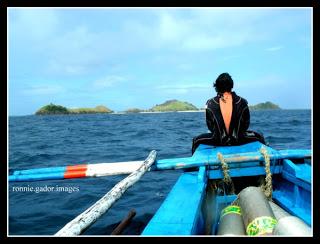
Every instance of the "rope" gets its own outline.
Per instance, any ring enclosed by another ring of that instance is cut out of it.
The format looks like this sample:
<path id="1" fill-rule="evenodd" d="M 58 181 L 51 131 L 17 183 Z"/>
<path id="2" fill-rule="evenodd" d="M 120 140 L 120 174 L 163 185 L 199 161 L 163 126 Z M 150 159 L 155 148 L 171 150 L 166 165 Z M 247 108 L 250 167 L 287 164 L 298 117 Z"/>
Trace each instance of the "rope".
<path id="1" fill-rule="evenodd" d="M 265 163 L 265 173 L 266 171 L 265 183 L 260 186 L 261 188 L 268 200 L 272 200 L 272 193 L 273 189 L 272 184 L 272 175 L 270 169 L 270 157 L 266 149 L 267 148 L 261 147 L 260 152 L 263 155 Z M 225 161 L 222 154 L 219 151 L 217 154 L 219 160 L 220 160 L 223 172 L 224 177 L 223 182 L 231 186 L 231 193 L 233 193 L 233 195 L 235 191 L 233 182 L 229 174 L 228 164 Z M 231 205 L 239 205 L 239 194 L 238 194 L 236 199 L 233 201 Z"/>
<path id="2" fill-rule="evenodd" d="M 226 184 L 231 186 L 231 193 L 235 194 L 234 193 L 235 191 L 233 182 L 230 176 L 229 175 L 228 165 L 225 161 L 222 154 L 219 152 L 218 151 L 217 156 L 221 163 L 223 173 L 224 177 L 224 179 L 223 180 L 225 184 L 226 182 Z"/>
<path id="3" fill-rule="evenodd" d="M 262 147 L 260 150 L 260 151 L 264 158 L 265 164 L 266 177 L 265 178 L 265 184 L 260 186 L 262 187 L 261 188 L 264 193 L 268 199 L 269 200 L 273 199 L 272 198 L 272 188 L 273 190 L 272 183 L 272 175 L 270 169 L 270 156 L 269 156 L 267 151 L 266 148 Z"/>

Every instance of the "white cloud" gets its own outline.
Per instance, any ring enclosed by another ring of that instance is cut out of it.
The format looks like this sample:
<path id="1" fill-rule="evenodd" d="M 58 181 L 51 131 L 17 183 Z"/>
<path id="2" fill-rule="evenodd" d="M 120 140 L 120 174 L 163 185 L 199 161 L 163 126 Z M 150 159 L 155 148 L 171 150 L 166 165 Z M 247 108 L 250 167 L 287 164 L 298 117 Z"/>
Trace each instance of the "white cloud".
<path id="1" fill-rule="evenodd" d="M 177 42 L 181 41 L 182 38 L 190 33 L 190 29 L 191 25 L 190 20 L 180 19 L 178 19 L 172 15 L 167 12 L 165 12 L 159 15 L 159 25 L 157 29 L 154 30 L 158 31 L 159 38 L 163 41 L 168 41 Z"/>
<path id="2" fill-rule="evenodd" d="M 283 46 L 273 46 L 275 47 L 271 47 L 264 50 L 268 51 L 272 51 L 270 52 L 277 51 L 283 49 Z"/>
<path id="3" fill-rule="evenodd" d="M 223 34 L 212 35 L 212 36 L 204 34 L 199 34 L 197 35 L 193 35 L 189 38 L 183 41 L 183 43 L 181 47 L 188 50 L 211 50 L 229 47 L 232 46 L 239 46 L 245 43 L 248 39 L 245 34 L 241 34 L 235 35 L 229 41 L 229 37 L 227 35 Z"/>
<path id="4" fill-rule="evenodd" d="M 182 71 L 187 71 L 192 69 L 192 65 L 188 63 L 181 63 L 177 65 L 177 69 L 184 70 Z"/>
<path id="5" fill-rule="evenodd" d="M 46 71 L 47 72 L 58 74 L 69 75 L 81 75 L 86 73 L 89 69 L 89 67 L 84 64 L 77 64 L 69 61 L 69 62 L 58 60 L 60 59 L 52 59 L 54 60 L 50 60 Z"/>
<path id="6" fill-rule="evenodd" d="M 112 75 L 111 76 L 107 76 L 103 78 L 97 80 L 93 82 L 92 87 L 95 89 L 103 89 L 108 88 L 120 83 L 121 82 L 125 81 L 126 79 L 125 77 Z"/>
<path id="7" fill-rule="evenodd" d="M 104 34 L 92 32 L 87 26 L 78 26 L 70 31 L 64 33 L 51 40 L 43 46 L 47 51 L 49 62 L 47 70 L 48 72 L 72 75 L 80 75 L 85 74 L 99 67 L 105 63 L 106 56 L 106 52 L 111 51 L 104 46 L 109 47 Z"/>
<path id="8" fill-rule="evenodd" d="M 241 80 L 237 81 L 235 85 L 240 89 L 248 89 L 253 88 L 263 90 L 269 90 L 269 88 L 277 87 L 288 83 L 288 78 L 273 74 L 266 74 L 266 75 L 262 77 L 249 79 L 245 80 Z"/>
<path id="9" fill-rule="evenodd" d="M 182 84 L 164 85 L 160 85 L 155 87 L 156 90 L 160 90 L 162 92 L 173 94 L 185 94 L 190 92 L 194 92 L 196 90 L 207 90 L 211 87 L 206 84 L 201 85 L 199 81 L 198 83 L 186 84 Z"/>
<path id="10" fill-rule="evenodd" d="M 134 42 L 137 48 L 165 48 L 170 50 L 193 51 L 207 51 L 256 43 L 262 41 L 269 41 L 284 33 L 292 31 L 286 23 L 293 23 L 298 26 L 301 21 L 290 14 L 286 15 L 280 14 L 282 10 L 277 10 L 257 8 L 250 9 L 230 8 L 213 8 L 199 9 L 195 8 L 193 9 L 167 9 L 153 10 L 154 16 L 154 21 L 144 23 L 137 20 L 130 21 L 126 23 L 123 34 L 130 37 L 130 43 Z"/>
<path id="11" fill-rule="evenodd" d="M 32 42 L 31 48 L 39 51 L 26 54 L 41 58 L 45 62 L 43 73 L 63 75 L 82 75 L 91 73 L 111 62 L 123 63 L 131 53 L 146 53 L 157 49 L 161 51 L 167 50 L 182 51 L 207 51 L 244 45 L 267 39 L 275 33 L 279 32 L 279 27 L 274 22 L 280 22 L 273 20 L 266 23 L 265 19 L 277 11 L 257 9 L 220 8 L 195 9 L 172 9 L 148 10 L 148 21 L 144 19 L 142 14 L 136 18 L 131 17 L 125 18 L 121 21 L 113 24 L 114 28 L 108 28 L 109 22 L 102 28 L 97 28 L 92 21 L 82 22 L 64 23 L 65 13 L 52 9 L 30 9 L 15 10 L 9 24 L 13 40 L 19 46 L 11 45 L 14 52 L 27 52 L 28 46 L 24 42 L 29 37 L 33 40 L 39 40 L 36 44 Z M 270 51 L 277 51 L 270 48 Z M 277 17 L 277 19 L 286 17 Z"/>
<path id="12" fill-rule="evenodd" d="M 12 34 L 13 38 L 17 39 L 21 38 L 24 40 L 32 40 L 30 41 L 40 42 L 53 36 L 58 28 L 59 24 L 59 18 L 56 11 L 54 9 L 42 8 L 23 8 L 19 9 L 9 9 L 9 15 L 13 17 L 10 18 L 9 25 L 10 34 Z"/>
<path id="13" fill-rule="evenodd" d="M 158 27 L 154 28 L 154 41 L 158 42 L 158 46 L 172 46 L 175 48 L 190 51 L 212 50 L 229 47 L 239 46 L 268 38 L 268 34 L 261 31 L 255 23 L 255 22 L 263 19 L 266 13 L 265 11 L 252 11 L 248 10 L 239 12 L 240 10 L 216 9 L 202 10 L 193 10 L 184 16 L 176 14 L 176 12 L 167 10 L 158 12 Z"/>
<path id="14" fill-rule="evenodd" d="M 239 55 L 228 55 L 230 56 L 225 56 L 221 58 L 221 60 L 226 61 L 228 61 L 241 58 L 243 56 Z"/>
<path id="15" fill-rule="evenodd" d="M 66 90 L 62 86 L 52 85 L 34 85 L 30 87 L 24 90 L 23 89 L 23 94 L 28 95 L 51 95 L 64 93 Z"/>

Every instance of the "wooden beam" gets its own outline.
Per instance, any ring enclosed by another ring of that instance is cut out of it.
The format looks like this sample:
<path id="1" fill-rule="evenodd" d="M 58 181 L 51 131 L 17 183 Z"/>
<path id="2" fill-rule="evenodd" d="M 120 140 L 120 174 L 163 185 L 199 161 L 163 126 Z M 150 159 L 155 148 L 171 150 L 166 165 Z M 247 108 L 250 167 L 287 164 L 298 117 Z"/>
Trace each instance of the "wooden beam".
<path id="1" fill-rule="evenodd" d="M 112 232 L 111 235 L 120 235 L 123 231 L 130 223 L 132 219 L 136 214 L 136 212 L 133 208 L 128 214 L 121 222 Z"/>

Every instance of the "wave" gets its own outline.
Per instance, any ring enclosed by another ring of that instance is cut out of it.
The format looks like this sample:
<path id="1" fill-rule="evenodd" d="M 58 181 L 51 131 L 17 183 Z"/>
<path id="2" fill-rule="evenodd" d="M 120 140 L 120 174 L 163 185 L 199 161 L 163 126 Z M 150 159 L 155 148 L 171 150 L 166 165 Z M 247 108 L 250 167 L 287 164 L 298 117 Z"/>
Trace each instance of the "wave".
<path id="1" fill-rule="evenodd" d="M 207 132 L 205 117 L 200 113 L 164 113 L 162 114 L 134 115 L 83 116 L 25 117 L 18 117 L 9 120 L 9 171 L 30 168 L 67 165 L 80 163 L 128 161 L 135 160 L 143 160 L 153 148 L 157 151 L 157 158 L 160 159 L 191 156 L 191 146 L 193 137 Z M 36 182 L 30 182 L 31 186 L 44 185 L 77 186 L 81 190 L 77 193 L 35 194 L 9 193 L 10 208 L 9 217 L 10 235 L 21 234 L 25 235 L 36 234 L 52 235 L 72 219 L 94 203 L 110 190 L 118 182 L 127 176 L 122 175 L 117 177 L 106 177 Z M 87 230 L 84 234 L 110 234 L 114 228 L 127 214 L 130 209 L 134 208 L 137 214 L 123 234 L 140 234 L 144 227 L 160 206 L 166 196 L 182 172 L 180 169 L 171 171 L 148 172 L 131 188 L 112 207 L 103 217 Z M 264 113 L 251 113 L 251 128 L 262 132 L 271 145 L 278 149 L 295 148 L 311 148 L 311 128 L 311 122 L 306 118 L 311 112 L 299 111 L 289 111 L 273 112 Z"/>

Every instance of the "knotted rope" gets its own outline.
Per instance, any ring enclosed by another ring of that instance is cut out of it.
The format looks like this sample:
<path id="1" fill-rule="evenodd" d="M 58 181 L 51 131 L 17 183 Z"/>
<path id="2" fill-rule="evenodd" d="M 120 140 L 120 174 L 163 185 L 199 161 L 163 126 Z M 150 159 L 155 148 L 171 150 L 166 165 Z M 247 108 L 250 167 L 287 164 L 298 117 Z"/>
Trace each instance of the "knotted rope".
<path id="1" fill-rule="evenodd" d="M 260 187 L 267 198 L 268 200 L 272 200 L 272 193 L 273 189 L 272 182 L 272 175 L 270 169 L 270 157 L 265 147 L 261 147 L 260 152 L 263 155 L 265 164 L 265 173 L 266 171 L 265 183 L 260 186 Z M 231 183 L 233 191 L 234 191 L 234 186 L 228 172 L 228 166 L 225 161 L 221 153 L 218 153 L 218 157 L 221 162 L 222 167 L 224 176 L 224 182 L 227 183 Z M 238 205 L 239 195 L 240 194 L 238 194 L 236 199 L 232 202 L 232 205 Z"/>
<path id="2" fill-rule="evenodd" d="M 262 190 L 268 199 L 269 200 L 273 199 L 272 198 L 272 189 L 273 191 L 272 182 L 272 175 L 270 169 L 270 156 L 269 156 L 267 151 L 266 148 L 262 147 L 261 146 L 260 153 L 263 155 L 265 163 L 265 172 L 266 170 L 265 184 L 264 184 L 260 186 Z"/>
<path id="3" fill-rule="evenodd" d="M 231 186 L 231 192 L 233 195 L 235 191 L 233 182 L 229 174 L 228 164 L 226 163 L 224 157 L 223 159 L 223 155 L 219 152 L 218 151 L 217 156 L 221 163 L 223 173 L 224 177 L 223 181 L 225 182 L 223 183 L 227 183 L 226 184 Z"/>

